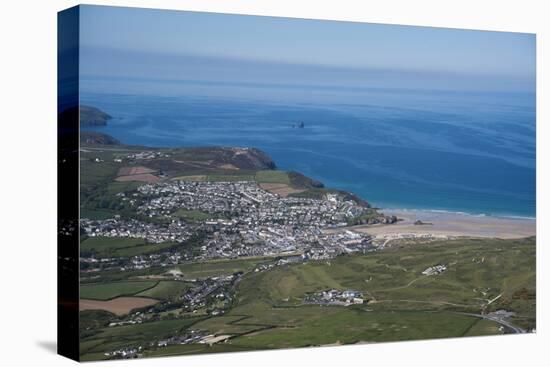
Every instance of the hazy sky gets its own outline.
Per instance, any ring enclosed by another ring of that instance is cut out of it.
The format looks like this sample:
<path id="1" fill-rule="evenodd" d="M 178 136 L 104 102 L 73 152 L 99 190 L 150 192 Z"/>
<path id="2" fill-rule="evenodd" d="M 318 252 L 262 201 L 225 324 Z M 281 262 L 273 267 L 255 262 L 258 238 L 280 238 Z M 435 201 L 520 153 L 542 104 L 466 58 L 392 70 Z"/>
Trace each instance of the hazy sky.
<path id="1" fill-rule="evenodd" d="M 513 90 L 534 91 L 535 63 L 535 35 L 529 34 L 479 31 L 281 18 L 94 6 L 83 6 L 81 12 L 81 71 L 84 76 L 122 77 L 235 82 L 281 83 L 386 87 L 418 87 L 450 89 Z"/>

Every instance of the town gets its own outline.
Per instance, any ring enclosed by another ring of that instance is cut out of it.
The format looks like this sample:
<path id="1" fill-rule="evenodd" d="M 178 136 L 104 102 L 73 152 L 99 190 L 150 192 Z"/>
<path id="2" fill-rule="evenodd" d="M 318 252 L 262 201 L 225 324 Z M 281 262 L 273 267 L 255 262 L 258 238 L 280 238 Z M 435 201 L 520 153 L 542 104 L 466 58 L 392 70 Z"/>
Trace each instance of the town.
<path id="1" fill-rule="evenodd" d="M 366 209 L 350 200 L 344 200 L 337 195 L 327 194 L 325 199 L 282 197 L 264 190 L 255 182 L 196 182 L 174 181 L 169 183 L 147 184 L 140 186 L 132 196 L 131 203 L 142 220 L 121 217 L 101 220 L 81 219 L 81 228 L 88 237 L 142 238 L 148 244 L 175 243 L 184 243 L 194 237 L 199 239 L 194 245 L 193 251 L 189 252 L 189 246 L 183 246 L 187 251 L 182 251 L 182 247 L 174 246 L 154 254 L 136 256 L 130 259 L 110 258 L 99 259 L 93 254 L 85 254 L 82 259 L 83 263 L 105 265 L 111 263 L 118 266 L 122 264 L 125 269 L 139 269 L 154 266 L 166 266 L 182 261 L 189 261 L 256 256 L 273 256 L 299 254 L 305 259 L 328 259 L 344 253 L 373 251 L 372 237 L 367 234 L 344 230 L 348 220 L 361 216 Z M 182 213 L 200 213 L 200 219 L 177 216 Z M 324 232 L 328 228 L 342 228 L 338 231 Z M 120 199 L 128 201 L 128 195 L 120 195 Z"/>

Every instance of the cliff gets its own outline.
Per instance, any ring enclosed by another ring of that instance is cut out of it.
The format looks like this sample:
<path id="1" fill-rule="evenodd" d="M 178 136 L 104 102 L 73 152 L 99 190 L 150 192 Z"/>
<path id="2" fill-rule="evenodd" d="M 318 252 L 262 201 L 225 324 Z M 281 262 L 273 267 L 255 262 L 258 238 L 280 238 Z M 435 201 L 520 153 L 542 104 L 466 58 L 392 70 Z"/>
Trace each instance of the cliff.
<path id="1" fill-rule="evenodd" d="M 112 117 L 99 109 L 91 106 L 82 105 L 69 108 L 59 113 L 58 118 L 58 123 L 60 128 L 74 128 L 77 121 L 80 119 L 80 126 L 88 127 L 89 126 L 105 126 Z"/>
<path id="2" fill-rule="evenodd" d="M 95 107 L 82 105 L 80 107 L 80 122 L 81 126 L 105 126 L 108 120 L 112 119 L 112 117 L 103 111 Z"/>
<path id="3" fill-rule="evenodd" d="M 88 131 L 82 131 L 80 134 L 80 143 L 82 144 L 95 145 L 93 144 L 104 145 L 118 145 L 122 144 L 117 140 L 109 135 L 103 133 Z"/>

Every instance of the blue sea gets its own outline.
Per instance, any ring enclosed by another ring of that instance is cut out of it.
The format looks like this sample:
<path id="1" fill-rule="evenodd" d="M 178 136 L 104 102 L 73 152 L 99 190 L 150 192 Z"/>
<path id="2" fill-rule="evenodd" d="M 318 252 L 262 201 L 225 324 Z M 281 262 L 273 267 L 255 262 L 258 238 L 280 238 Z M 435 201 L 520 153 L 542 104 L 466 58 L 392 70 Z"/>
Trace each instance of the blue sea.
<path id="1" fill-rule="evenodd" d="M 326 186 L 346 190 L 359 195 L 377 207 L 438 210 L 500 216 L 534 217 L 536 212 L 535 95 L 530 93 L 501 93 L 412 90 L 269 85 L 220 85 L 198 82 L 164 83 L 134 83 L 130 89 L 108 87 L 101 82 L 89 81 L 84 83 L 86 91 L 81 94 L 81 103 L 99 107 L 114 117 L 107 126 L 92 129 L 109 134 L 126 144 L 167 147 L 212 146 L 247 146 L 259 148 L 272 157 L 280 169 L 297 171 L 323 182 Z M 304 122 L 303 130 L 292 126 Z"/>

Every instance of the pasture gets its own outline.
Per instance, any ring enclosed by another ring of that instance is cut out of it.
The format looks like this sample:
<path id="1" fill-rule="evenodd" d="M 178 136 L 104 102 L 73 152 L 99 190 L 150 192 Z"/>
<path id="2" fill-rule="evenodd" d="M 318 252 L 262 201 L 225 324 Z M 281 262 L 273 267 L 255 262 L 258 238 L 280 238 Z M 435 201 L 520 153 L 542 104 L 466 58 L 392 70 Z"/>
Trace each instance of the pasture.
<path id="1" fill-rule="evenodd" d="M 208 219 L 215 218 L 217 214 L 212 214 L 198 210 L 192 210 L 181 208 L 174 212 L 171 216 L 180 218 L 186 221 L 191 222 L 203 221 Z"/>
<path id="2" fill-rule="evenodd" d="M 207 176 L 206 181 L 217 182 L 229 182 L 250 181 L 254 181 L 254 176 L 252 175 L 239 175 L 229 174 L 225 175 L 221 174 L 213 174 Z"/>
<path id="3" fill-rule="evenodd" d="M 149 254 L 159 252 L 175 245 L 174 243 L 146 244 L 144 239 L 140 238 L 114 237 L 87 237 L 80 245 L 80 250 L 83 255 L 92 254 L 98 257 L 128 257 Z"/>
<path id="4" fill-rule="evenodd" d="M 158 301 L 150 298 L 130 297 L 120 297 L 105 301 L 96 300 L 80 299 L 79 306 L 80 311 L 91 310 L 103 310 L 119 316 L 125 315 L 129 313 L 133 310 L 151 306 L 157 303 Z"/>
<path id="5" fill-rule="evenodd" d="M 174 299 L 183 294 L 191 288 L 191 284 L 180 281 L 161 281 L 153 287 L 136 294 L 138 296 L 155 298 L 156 299 Z"/>
<path id="6" fill-rule="evenodd" d="M 81 299 L 106 300 L 121 296 L 131 296 L 156 286 L 158 282 L 150 281 L 125 281 L 121 282 L 97 283 L 80 284 L 80 295 Z"/>
<path id="7" fill-rule="evenodd" d="M 258 183 L 272 183 L 285 184 L 290 185 L 290 180 L 287 172 L 283 171 L 275 170 L 262 170 L 256 172 L 255 179 Z"/>

